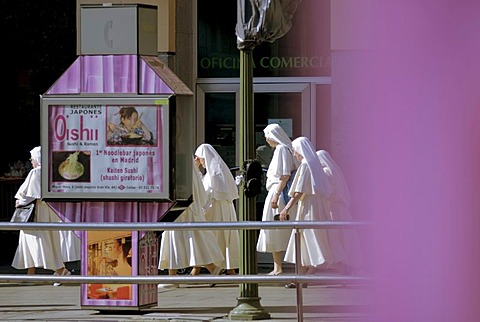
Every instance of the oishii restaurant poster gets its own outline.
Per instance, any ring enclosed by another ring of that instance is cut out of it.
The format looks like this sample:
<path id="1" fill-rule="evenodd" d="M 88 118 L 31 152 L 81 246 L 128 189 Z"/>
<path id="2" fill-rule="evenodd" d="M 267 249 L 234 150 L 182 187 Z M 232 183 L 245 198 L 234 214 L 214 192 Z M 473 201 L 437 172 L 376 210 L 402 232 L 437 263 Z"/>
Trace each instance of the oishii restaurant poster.
<path id="1" fill-rule="evenodd" d="M 74 104 L 70 105 L 48 105 L 48 194 L 53 195 L 58 194 L 83 197 L 99 198 L 151 197 L 159 198 L 168 197 L 168 175 L 164 169 L 168 169 L 168 138 L 168 105 L 131 105 Z"/>

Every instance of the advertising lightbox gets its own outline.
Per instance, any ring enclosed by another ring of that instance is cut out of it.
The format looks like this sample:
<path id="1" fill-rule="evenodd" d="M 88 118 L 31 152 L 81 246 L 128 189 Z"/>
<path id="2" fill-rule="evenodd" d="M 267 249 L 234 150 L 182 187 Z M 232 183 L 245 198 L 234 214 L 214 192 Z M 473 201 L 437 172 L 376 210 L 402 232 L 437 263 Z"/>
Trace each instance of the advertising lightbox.
<path id="1" fill-rule="evenodd" d="M 175 109 L 173 96 L 123 98 L 104 97 L 100 98 L 88 97 L 45 97 L 41 98 L 41 124 L 42 164 L 42 197 L 48 199 L 141 199 L 174 200 L 173 170 L 174 160 L 174 128 L 173 124 Z"/>

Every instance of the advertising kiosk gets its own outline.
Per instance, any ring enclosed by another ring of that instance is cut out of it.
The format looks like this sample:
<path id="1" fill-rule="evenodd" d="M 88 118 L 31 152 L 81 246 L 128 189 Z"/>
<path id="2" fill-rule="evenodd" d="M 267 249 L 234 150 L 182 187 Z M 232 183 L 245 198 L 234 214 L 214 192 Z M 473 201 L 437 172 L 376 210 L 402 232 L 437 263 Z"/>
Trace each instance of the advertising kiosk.
<path id="1" fill-rule="evenodd" d="M 81 30 L 80 55 L 70 67 L 41 98 L 41 131 L 42 157 L 45 165 L 42 172 L 42 197 L 62 220 L 74 222 L 156 222 L 166 219 L 173 220 L 172 216 L 166 216 L 176 203 L 175 188 L 175 160 L 176 96 L 193 94 L 180 80 L 156 55 L 157 8 L 139 5 L 105 6 L 89 6 L 81 9 Z M 154 232 L 130 231 L 100 231 L 78 231 L 82 245 L 81 274 L 91 276 L 121 276 L 158 275 L 158 239 Z M 81 285 L 81 307 L 108 309 L 135 309 L 157 305 L 157 284 L 92 284 Z"/>

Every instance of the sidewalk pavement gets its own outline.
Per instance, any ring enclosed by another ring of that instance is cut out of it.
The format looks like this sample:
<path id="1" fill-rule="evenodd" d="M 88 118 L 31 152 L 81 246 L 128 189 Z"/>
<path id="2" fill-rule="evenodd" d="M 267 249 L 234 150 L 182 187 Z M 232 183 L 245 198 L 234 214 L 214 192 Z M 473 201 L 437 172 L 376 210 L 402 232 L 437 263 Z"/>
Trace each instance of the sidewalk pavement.
<path id="1" fill-rule="evenodd" d="M 59 287 L 48 285 L 25 286 L 13 283 L 1 283 L 0 288 L 0 320 L 5 321 L 161 321 L 229 321 L 228 316 L 229 312 L 237 306 L 237 298 L 239 294 L 239 286 L 232 284 L 218 284 L 213 288 L 206 284 L 196 284 L 192 285 L 180 284 L 180 288 L 170 288 L 158 289 L 158 302 L 157 306 L 136 310 L 94 310 L 87 308 L 82 308 L 80 304 L 80 286 L 73 284 L 65 284 Z M 302 290 L 303 306 L 303 321 L 360 322 L 369 321 L 371 292 L 364 286 L 324 285 L 310 285 Z M 283 284 L 267 284 L 263 283 L 258 286 L 258 292 L 263 310 L 270 315 L 270 319 L 264 321 L 298 321 L 296 289 L 286 289 Z"/>
<path id="2" fill-rule="evenodd" d="M 238 306 L 237 298 L 241 295 L 238 284 L 217 284 L 214 288 L 207 284 L 180 284 L 178 288 L 158 288 L 158 305 L 146 308 L 136 309 L 117 308 L 113 309 L 106 307 L 104 311 L 80 306 L 80 285 L 68 283 L 56 287 L 51 284 L 40 283 L 34 286 L 28 286 L 13 282 L 0 283 L 0 320 L 5 321 L 191 321 L 233 321 L 228 318 L 229 313 Z M 309 284 L 307 288 L 302 288 L 301 296 L 304 321 L 353 322 L 366 322 L 370 320 L 372 293 L 367 285 L 319 284 L 315 285 Z M 297 302 L 297 290 L 284 288 L 284 283 L 261 283 L 257 285 L 262 309 L 270 315 L 270 319 L 256 321 L 280 321 L 285 322 L 298 321 Z M 0 267 L 0 274 L 23 274 L 26 272 L 14 270 L 10 267 Z M 259 269 L 259 275 L 266 275 L 270 268 Z M 37 274 L 51 274 L 51 272 L 39 270 Z M 324 272 L 323 274 L 337 276 L 336 272 Z M 290 274 L 287 269 L 286 274 Z"/>

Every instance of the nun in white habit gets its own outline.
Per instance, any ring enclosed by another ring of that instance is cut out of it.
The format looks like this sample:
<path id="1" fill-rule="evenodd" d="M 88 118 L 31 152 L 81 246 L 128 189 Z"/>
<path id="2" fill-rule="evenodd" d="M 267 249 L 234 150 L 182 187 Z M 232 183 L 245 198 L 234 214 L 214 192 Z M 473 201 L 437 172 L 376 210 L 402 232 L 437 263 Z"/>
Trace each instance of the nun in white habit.
<path id="1" fill-rule="evenodd" d="M 324 150 L 320 150 L 316 152 L 325 173 L 329 179 L 332 190 L 328 203 L 329 207 L 331 220 L 340 221 L 353 221 L 353 220 L 350 210 L 350 194 L 344 175 L 340 168 L 333 159 L 328 151 Z M 357 230 L 352 228 L 353 229 L 343 229 L 338 231 L 342 243 L 346 253 L 346 264 L 352 269 L 360 269 L 363 265 L 363 252 L 361 246 L 361 241 Z"/>
<path id="2" fill-rule="evenodd" d="M 292 174 L 292 172 L 296 170 L 298 162 L 293 158 L 292 143 L 290 139 L 283 129 L 277 124 L 270 124 L 263 130 L 266 141 L 270 147 L 274 149 L 272 158 L 268 167 L 266 175 L 266 189 L 268 192 L 265 200 L 262 217 L 262 221 L 273 221 L 275 216 L 285 207 L 286 201 L 282 195 L 282 192 L 287 185 L 287 182 Z M 283 271 L 283 252 L 286 250 L 291 230 L 287 229 L 260 229 L 257 245 L 257 251 L 265 253 L 270 252 L 272 254 L 274 265 L 273 270 L 267 275 L 280 275 Z"/>
<path id="3" fill-rule="evenodd" d="M 237 187 L 231 171 L 216 150 L 209 144 L 202 144 L 195 150 L 195 162 L 197 167 L 205 169 L 205 173 L 202 178 L 203 186 L 206 192 L 207 200 L 203 207 L 206 220 L 210 222 L 234 222 L 238 221 L 236 212 L 233 201 L 239 198 Z M 220 267 L 227 269 L 227 274 L 235 274 L 235 269 L 239 267 L 240 260 L 239 239 L 239 231 L 230 229 L 222 230 L 216 229 L 214 233 L 220 248 L 223 251 L 224 261 Z"/>
<path id="4" fill-rule="evenodd" d="M 70 273 L 64 266 L 62 254 L 60 235 L 58 231 L 50 230 L 20 230 L 19 237 L 19 243 L 12 264 L 15 269 L 27 269 L 27 274 L 35 274 L 35 268 L 41 268 L 55 271 L 55 274 L 62 275 L 69 275 Z M 34 222 L 57 222 L 59 219 L 45 202 L 41 200 L 41 147 L 39 146 L 30 151 L 31 156 L 32 168 L 24 181 L 15 195 L 16 202 L 16 206 L 26 205 L 36 199 L 36 204 L 34 218 Z"/>
<path id="5" fill-rule="evenodd" d="M 295 158 L 301 162 L 294 179 L 289 194 L 292 197 L 281 213 L 281 217 L 286 216 L 294 204 L 299 204 L 295 215 L 295 221 L 329 221 L 329 210 L 327 201 L 331 193 L 331 187 L 328 179 L 325 174 L 311 142 L 305 137 L 299 137 L 292 142 Z M 342 250 L 333 249 L 330 240 L 327 229 L 302 229 L 300 232 L 300 243 L 301 255 L 300 272 L 304 274 L 311 274 L 315 272 L 315 268 L 325 263 L 332 264 L 339 260 L 345 259 Z M 295 263 L 295 231 L 292 231 L 284 259 L 288 262 Z M 334 253 L 337 251 L 341 253 Z"/>
<path id="6" fill-rule="evenodd" d="M 218 245 L 217 240 L 212 230 L 200 230 L 176 230 L 163 231 L 161 239 L 159 269 L 169 269 L 169 275 L 176 275 L 176 270 L 189 267 L 194 267 L 193 275 L 197 274 L 195 268 L 205 266 L 213 274 L 218 274 L 220 270 L 216 268 L 224 263 L 224 258 Z M 200 173 L 197 167 L 194 165 L 192 159 L 192 167 L 193 171 L 192 178 L 192 189 L 193 201 L 179 216 L 174 222 L 206 222 L 203 207 L 206 202 L 206 194 L 202 184 Z"/>

